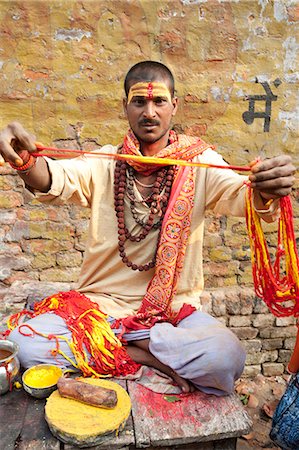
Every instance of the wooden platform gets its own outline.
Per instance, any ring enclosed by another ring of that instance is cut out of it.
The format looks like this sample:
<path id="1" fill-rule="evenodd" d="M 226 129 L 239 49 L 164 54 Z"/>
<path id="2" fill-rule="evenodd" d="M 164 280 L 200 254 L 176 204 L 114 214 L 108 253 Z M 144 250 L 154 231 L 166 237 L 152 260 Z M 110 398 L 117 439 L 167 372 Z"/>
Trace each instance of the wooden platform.
<path id="1" fill-rule="evenodd" d="M 124 429 L 118 436 L 91 449 L 112 450 L 118 449 L 129 450 L 147 447 L 149 449 L 160 447 L 170 450 L 174 449 L 197 450 L 235 450 L 237 437 L 249 432 L 251 425 L 250 420 L 240 401 L 236 395 L 224 397 L 208 396 L 197 391 L 184 397 L 176 396 L 166 396 L 154 393 L 132 381 L 121 381 L 120 384 L 127 389 L 132 401 L 132 413 Z M 62 443 L 52 436 L 44 419 L 44 410 L 45 400 L 38 400 L 31 397 L 22 389 L 14 390 L 0 397 L 0 450 L 71 450 L 77 448 L 71 445 Z"/>

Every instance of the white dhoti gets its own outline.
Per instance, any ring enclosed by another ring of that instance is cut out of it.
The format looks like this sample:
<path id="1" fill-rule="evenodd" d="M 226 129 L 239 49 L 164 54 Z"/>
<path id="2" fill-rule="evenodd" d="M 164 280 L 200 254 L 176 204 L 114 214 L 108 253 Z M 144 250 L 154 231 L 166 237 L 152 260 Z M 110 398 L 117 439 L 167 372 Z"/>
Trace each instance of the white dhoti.
<path id="1" fill-rule="evenodd" d="M 234 388 L 234 382 L 241 376 L 245 362 L 245 352 L 238 339 L 231 331 L 220 322 L 206 313 L 196 311 L 175 326 L 165 322 L 156 324 L 149 330 L 140 330 L 124 334 L 124 339 L 128 342 L 150 338 L 149 350 L 157 359 L 174 370 L 178 375 L 194 384 L 198 389 L 206 393 L 218 395 L 230 394 Z M 20 348 L 18 355 L 22 366 L 26 368 L 42 363 L 58 364 L 65 369 L 73 366 L 60 354 L 53 356 L 51 350 L 55 349 L 55 342 L 38 334 L 24 335 L 23 332 L 30 332 L 27 327 L 20 332 L 18 327 L 10 333 L 9 339 L 19 344 Z M 71 341 L 71 332 L 61 317 L 51 313 L 46 313 L 29 320 L 25 323 L 41 334 L 62 336 Z M 60 349 L 65 353 L 68 358 L 75 362 L 74 356 L 69 346 L 65 340 L 59 340 Z M 114 333 L 118 335 L 122 330 L 113 328 Z M 109 322 L 113 323 L 113 318 L 109 318 Z"/>

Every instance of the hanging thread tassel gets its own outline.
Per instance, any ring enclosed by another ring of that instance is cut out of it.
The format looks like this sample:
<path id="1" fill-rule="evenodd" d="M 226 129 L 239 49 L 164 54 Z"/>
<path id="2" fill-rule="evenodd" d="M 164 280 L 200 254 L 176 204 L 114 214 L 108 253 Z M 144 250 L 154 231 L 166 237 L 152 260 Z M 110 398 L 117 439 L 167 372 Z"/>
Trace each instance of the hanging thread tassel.
<path id="1" fill-rule="evenodd" d="M 253 207 L 252 196 L 252 191 L 250 187 L 247 189 L 246 202 L 246 216 L 248 232 L 250 243 L 254 286 L 257 296 L 263 299 L 273 314 L 278 317 L 299 316 L 299 261 L 294 230 L 292 204 L 289 195 L 280 199 L 280 216 L 278 224 L 278 244 L 274 263 L 272 263 L 262 228 L 260 219 Z M 295 373 L 299 371 L 299 328 L 297 322 L 297 336 L 295 346 L 288 367 L 289 373 Z M 282 265 L 282 257 L 284 257 L 284 273 L 281 275 Z"/>
<path id="2" fill-rule="evenodd" d="M 278 244 L 274 263 L 272 263 L 268 249 L 267 243 L 263 232 L 260 219 L 253 206 L 252 197 L 252 190 L 249 186 L 247 190 L 246 201 L 246 219 L 250 244 L 254 286 L 257 296 L 263 298 L 269 308 L 275 316 L 281 317 L 285 317 L 293 315 L 298 318 L 299 312 L 299 259 L 297 250 L 294 230 L 292 204 L 289 195 L 280 199 L 280 216 L 278 224 Z M 284 257 L 284 274 L 281 275 L 281 269 L 282 257 Z"/>

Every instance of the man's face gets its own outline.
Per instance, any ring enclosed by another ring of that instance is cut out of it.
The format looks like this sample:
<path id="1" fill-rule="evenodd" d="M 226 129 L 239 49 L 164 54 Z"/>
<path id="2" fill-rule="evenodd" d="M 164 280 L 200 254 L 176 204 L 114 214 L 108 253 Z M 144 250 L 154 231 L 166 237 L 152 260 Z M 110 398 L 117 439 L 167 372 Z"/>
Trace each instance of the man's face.
<path id="1" fill-rule="evenodd" d="M 136 92 L 133 92 L 135 87 L 141 85 L 141 83 L 132 82 L 129 86 L 130 90 L 133 86 L 131 97 L 129 92 L 128 99 L 124 100 L 124 109 L 128 119 L 130 126 L 140 143 L 144 143 L 151 144 L 163 139 L 169 132 L 171 125 L 171 121 L 177 110 L 177 98 L 172 98 L 168 82 L 164 80 L 157 80 L 150 83 L 142 81 L 143 89 L 136 89 Z"/>

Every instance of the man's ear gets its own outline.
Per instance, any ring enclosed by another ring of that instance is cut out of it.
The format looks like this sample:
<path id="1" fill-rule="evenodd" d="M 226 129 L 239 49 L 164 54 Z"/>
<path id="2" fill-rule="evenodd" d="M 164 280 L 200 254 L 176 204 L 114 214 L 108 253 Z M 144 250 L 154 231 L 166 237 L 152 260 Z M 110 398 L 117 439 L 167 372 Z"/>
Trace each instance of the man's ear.
<path id="1" fill-rule="evenodd" d="M 128 104 L 127 102 L 127 98 L 123 98 L 123 108 L 125 117 L 127 118 L 127 104 Z"/>
<path id="2" fill-rule="evenodd" d="M 176 113 L 178 108 L 178 103 L 179 101 L 177 97 L 173 97 L 172 100 L 173 109 L 172 116 L 175 116 Z"/>

